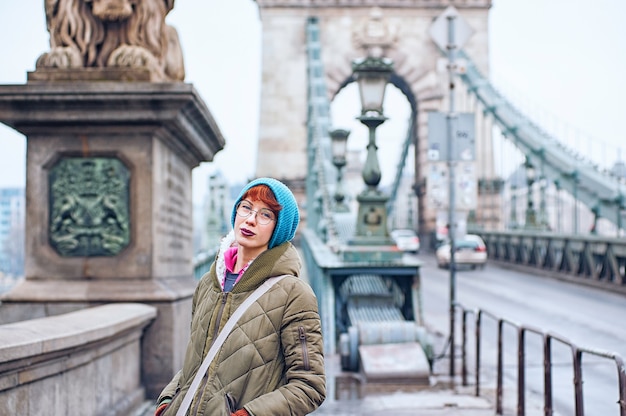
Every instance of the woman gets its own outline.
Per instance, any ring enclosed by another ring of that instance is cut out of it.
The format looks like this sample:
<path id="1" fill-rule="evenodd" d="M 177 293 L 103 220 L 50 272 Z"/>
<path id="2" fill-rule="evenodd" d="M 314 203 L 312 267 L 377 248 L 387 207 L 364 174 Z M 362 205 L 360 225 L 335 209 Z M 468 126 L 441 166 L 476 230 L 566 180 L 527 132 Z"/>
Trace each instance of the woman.
<path id="1" fill-rule="evenodd" d="M 299 255 L 290 241 L 294 237 L 299 221 L 297 202 L 289 189 L 280 181 L 270 178 L 260 178 L 251 182 L 243 189 L 234 206 L 231 217 L 233 229 L 223 240 L 217 257 L 209 272 L 202 277 L 193 296 L 191 334 L 182 369 L 165 388 L 158 398 L 156 416 L 175 416 L 197 370 L 219 332 L 235 309 L 258 287 L 269 277 L 286 275 L 248 308 L 217 353 L 193 398 L 187 415 L 220 416 L 252 416 L 305 415 L 315 410 L 325 400 L 325 379 L 321 325 L 315 295 L 307 283 L 298 278 L 301 266 Z"/>

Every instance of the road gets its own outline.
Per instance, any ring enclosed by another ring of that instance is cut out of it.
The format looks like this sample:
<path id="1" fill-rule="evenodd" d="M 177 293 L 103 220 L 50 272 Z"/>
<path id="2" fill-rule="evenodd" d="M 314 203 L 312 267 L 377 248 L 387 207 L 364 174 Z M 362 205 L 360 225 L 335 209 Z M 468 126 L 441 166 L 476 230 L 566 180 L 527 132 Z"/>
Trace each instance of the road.
<path id="1" fill-rule="evenodd" d="M 481 309 L 515 324 L 528 326 L 559 335 L 579 347 L 616 353 L 626 360 L 626 327 L 624 317 L 626 310 L 626 296 L 541 276 L 535 276 L 503 268 L 490 262 L 484 270 L 459 270 L 456 274 L 456 299 L 467 309 Z M 614 361 L 584 354 L 583 359 L 583 403 L 586 416 L 619 416 L 617 373 Z M 447 337 L 449 332 L 450 271 L 437 268 L 434 257 L 427 253 L 417 256 L 425 263 L 421 270 L 423 310 L 426 325 Z M 575 415 L 572 361 L 571 348 L 557 342 L 553 347 L 553 392 L 555 415 Z M 528 333 L 526 337 L 526 395 L 543 404 L 543 364 L 542 337 Z M 505 405 L 516 405 L 517 361 L 517 337 L 514 326 L 506 324 L 504 332 L 505 364 Z M 495 379 L 496 349 L 496 321 L 484 316 L 483 323 L 485 337 L 482 345 L 481 362 L 483 383 L 493 383 Z M 461 327 L 456 327 L 457 358 L 460 354 Z M 473 375 L 474 349 L 470 348 L 470 371 Z"/>

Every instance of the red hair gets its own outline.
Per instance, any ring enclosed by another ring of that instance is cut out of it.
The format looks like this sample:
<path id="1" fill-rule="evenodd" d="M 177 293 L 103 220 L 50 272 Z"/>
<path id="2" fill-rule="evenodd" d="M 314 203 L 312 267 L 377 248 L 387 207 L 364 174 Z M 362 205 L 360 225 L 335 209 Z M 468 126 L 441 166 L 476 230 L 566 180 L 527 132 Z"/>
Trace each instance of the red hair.
<path id="1" fill-rule="evenodd" d="M 250 188 L 245 192 L 241 198 L 241 200 L 247 199 L 251 201 L 260 201 L 266 204 L 272 212 L 273 211 L 276 215 L 282 209 L 282 205 L 278 203 L 277 199 L 272 191 L 268 186 L 263 184 L 259 184 Z"/>

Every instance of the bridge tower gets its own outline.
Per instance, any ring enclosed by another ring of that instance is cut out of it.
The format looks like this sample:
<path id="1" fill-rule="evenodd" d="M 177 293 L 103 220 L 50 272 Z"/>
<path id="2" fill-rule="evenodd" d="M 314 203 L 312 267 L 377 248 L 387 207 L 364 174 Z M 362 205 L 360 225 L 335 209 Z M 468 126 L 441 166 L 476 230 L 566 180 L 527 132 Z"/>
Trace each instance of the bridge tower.
<path id="1" fill-rule="evenodd" d="M 463 48 L 484 75 L 489 74 L 488 15 L 492 0 L 390 0 L 382 1 L 360 0 L 338 1 L 316 0 L 257 0 L 262 24 L 262 77 L 260 111 L 260 122 L 256 176 L 274 176 L 287 182 L 304 197 L 304 185 L 307 172 L 307 92 L 307 78 L 305 32 L 306 18 L 317 17 L 321 30 L 322 55 L 328 96 L 331 101 L 342 88 L 352 82 L 352 61 L 373 51 L 393 60 L 395 73 L 389 81 L 406 96 L 415 117 L 415 178 L 414 187 L 418 196 L 419 223 L 420 233 L 429 234 L 435 229 L 436 214 L 434 208 L 430 206 L 426 192 L 427 171 L 428 113 L 432 111 L 447 111 L 449 104 L 448 76 L 445 58 L 430 37 L 429 29 L 436 17 L 452 4 L 473 29 L 473 35 Z M 491 122 L 479 111 L 468 93 L 457 87 L 455 110 L 461 112 L 477 112 L 476 123 L 476 178 L 478 182 L 479 201 L 487 201 L 483 206 L 478 202 L 476 217 L 484 220 L 486 228 L 495 228 L 499 220 L 499 188 L 491 185 L 496 183 L 491 138 Z M 483 193 L 492 194 L 487 199 Z"/>

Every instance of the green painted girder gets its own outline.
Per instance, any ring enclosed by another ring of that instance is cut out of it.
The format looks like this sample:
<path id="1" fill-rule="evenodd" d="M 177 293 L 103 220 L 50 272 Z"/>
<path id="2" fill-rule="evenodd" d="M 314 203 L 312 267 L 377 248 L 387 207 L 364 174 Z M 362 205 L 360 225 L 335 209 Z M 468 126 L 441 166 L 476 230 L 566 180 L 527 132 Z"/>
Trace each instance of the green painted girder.
<path id="1" fill-rule="evenodd" d="M 599 169 L 596 165 L 565 146 L 556 138 L 548 134 L 520 111 L 500 93 L 491 84 L 478 70 L 467 54 L 460 50 L 458 57 L 466 61 L 466 71 L 459 76 L 466 86 L 469 93 L 475 96 L 484 106 L 484 112 L 492 115 L 495 122 L 518 149 L 524 153 L 533 166 L 542 167 L 548 180 L 559 183 L 560 187 L 603 217 L 612 222 L 620 225 L 619 215 L 623 215 L 625 192 L 617 177 Z"/>

